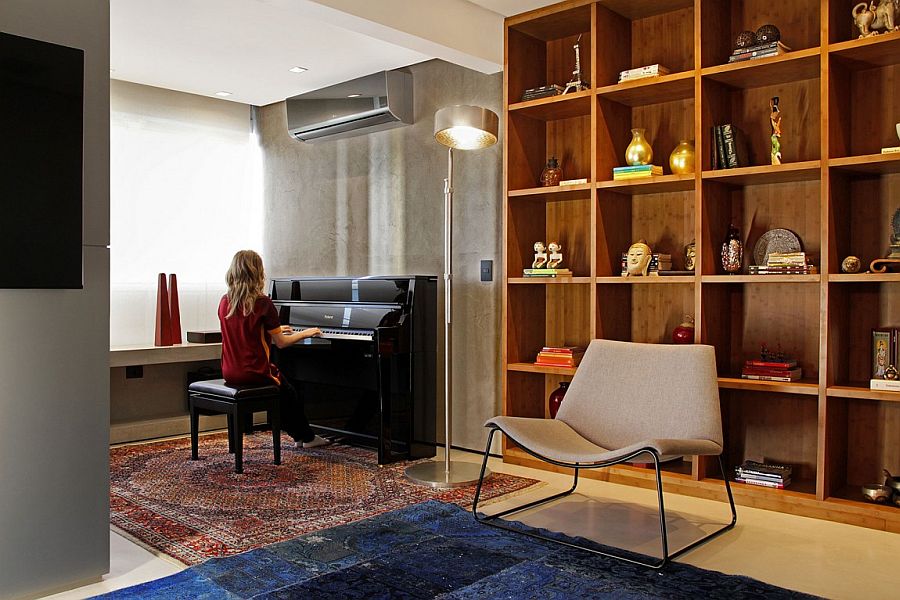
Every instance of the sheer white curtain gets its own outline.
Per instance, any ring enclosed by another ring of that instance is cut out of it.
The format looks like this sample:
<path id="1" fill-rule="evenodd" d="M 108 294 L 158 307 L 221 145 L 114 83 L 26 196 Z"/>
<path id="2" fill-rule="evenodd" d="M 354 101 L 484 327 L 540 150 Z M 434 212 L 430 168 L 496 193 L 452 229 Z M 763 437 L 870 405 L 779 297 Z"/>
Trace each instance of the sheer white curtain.
<path id="1" fill-rule="evenodd" d="M 234 251 L 245 248 L 262 249 L 262 181 L 261 154 L 250 106 L 113 80 L 111 87 L 111 312 L 110 343 L 114 346 L 153 343 L 157 273 L 175 273 L 178 277 L 182 329 L 217 329 L 216 307 L 225 289 L 224 275 Z"/>

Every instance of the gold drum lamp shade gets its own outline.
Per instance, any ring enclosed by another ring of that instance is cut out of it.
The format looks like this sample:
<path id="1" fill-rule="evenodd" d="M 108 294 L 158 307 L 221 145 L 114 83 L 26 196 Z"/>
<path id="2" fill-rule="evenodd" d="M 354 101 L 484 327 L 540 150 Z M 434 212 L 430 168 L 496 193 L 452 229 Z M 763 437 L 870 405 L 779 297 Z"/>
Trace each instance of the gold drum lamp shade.
<path id="1" fill-rule="evenodd" d="M 465 150 L 471 150 L 485 148 L 494 144 L 498 141 L 499 118 L 495 113 L 485 108 L 466 105 L 456 105 L 439 109 L 435 114 L 435 128 L 434 137 L 440 143 L 451 148 Z"/>

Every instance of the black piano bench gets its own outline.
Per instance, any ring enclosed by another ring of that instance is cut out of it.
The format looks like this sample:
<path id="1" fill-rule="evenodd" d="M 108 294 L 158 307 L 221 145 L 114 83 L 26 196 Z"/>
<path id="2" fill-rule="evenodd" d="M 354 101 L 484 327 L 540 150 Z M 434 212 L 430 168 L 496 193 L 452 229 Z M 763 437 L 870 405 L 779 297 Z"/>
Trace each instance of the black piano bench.
<path id="1" fill-rule="evenodd" d="M 281 465 L 279 387 L 275 385 L 247 386 L 239 386 L 227 385 L 223 379 L 196 381 L 188 385 L 191 438 L 191 460 L 198 460 L 198 443 L 199 415 L 227 414 L 228 423 L 229 452 L 235 454 L 235 473 L 243 473 L 243 436 L 246 422 L 251 421 L 253 412 L 266 411 L 273 435 L 274 465 Z"/>

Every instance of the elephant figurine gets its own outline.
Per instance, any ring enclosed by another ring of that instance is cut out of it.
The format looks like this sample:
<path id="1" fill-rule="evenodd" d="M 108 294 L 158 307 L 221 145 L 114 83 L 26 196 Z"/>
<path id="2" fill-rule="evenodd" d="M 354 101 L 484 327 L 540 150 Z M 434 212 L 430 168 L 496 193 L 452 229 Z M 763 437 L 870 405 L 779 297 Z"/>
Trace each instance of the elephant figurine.
<path id="1" fill-rule="evenodd" d="M 859 39 L 876 35 L 882 32 L 888 32 L 900 29 L 897 23 L 900 10 L 900 0 L 879 0 L 877 6 L 875 0 L 871 0 L 869 4 L 862 2 L 856 5 L 852 10 L 852 15 L 854 22 L 860 33 Z"/>

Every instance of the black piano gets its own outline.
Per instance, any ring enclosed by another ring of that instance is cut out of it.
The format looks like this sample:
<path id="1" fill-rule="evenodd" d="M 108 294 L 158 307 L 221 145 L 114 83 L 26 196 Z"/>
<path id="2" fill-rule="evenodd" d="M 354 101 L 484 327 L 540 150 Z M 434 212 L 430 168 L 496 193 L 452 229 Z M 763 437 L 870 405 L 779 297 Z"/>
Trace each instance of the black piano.
<path id="1" fill-rule="evenodd" d="M 407 458 L 435 456 L 437 333 L 437 278 L 433 276 L 372 276 L 368 277 L 295 277 L 274 279 L 270 295 L 279 313 L 281 323 L 297 330 L 318 326 L 323 332 L 322 338 L 311 338 L 277 352 L 275 359 L 283 375 L 291 380 L 301 394 L 310 424 L 316 432 L 352 443 L 377 448 L 379 465 Z"/>

